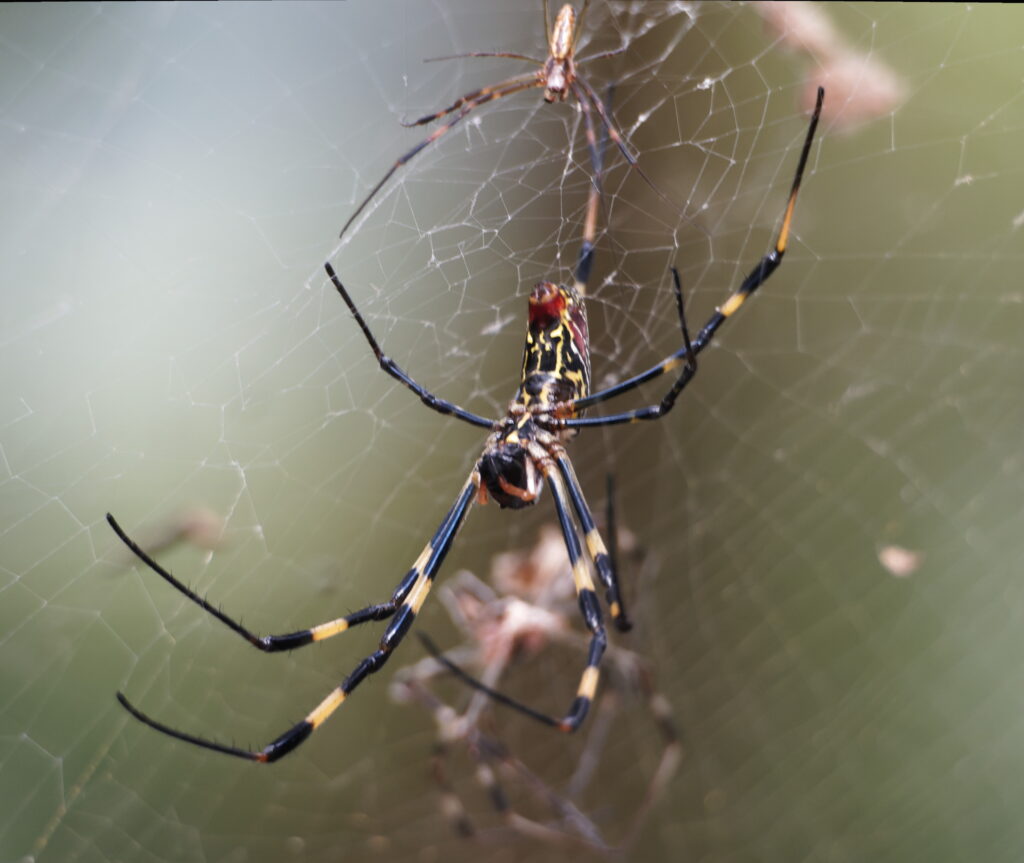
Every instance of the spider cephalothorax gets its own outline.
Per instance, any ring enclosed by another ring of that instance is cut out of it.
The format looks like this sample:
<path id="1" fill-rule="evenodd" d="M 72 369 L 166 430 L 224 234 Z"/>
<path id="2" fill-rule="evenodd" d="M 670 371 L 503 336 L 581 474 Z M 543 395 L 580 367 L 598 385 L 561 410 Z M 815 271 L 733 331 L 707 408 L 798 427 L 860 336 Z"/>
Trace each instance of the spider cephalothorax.
<path id="1" fill-rule="evenodd" d="M 481 482 L 480 501 L 485 503 L 487 493 L 502 508 L 518 509 L 535 504 L 543 487 L 543 480 L 527 448 L 517 441 L 501 440 L 485 449 L 477 467 Z M 518 430 L 513 430 L 512 434 L 518 436 Z"/>

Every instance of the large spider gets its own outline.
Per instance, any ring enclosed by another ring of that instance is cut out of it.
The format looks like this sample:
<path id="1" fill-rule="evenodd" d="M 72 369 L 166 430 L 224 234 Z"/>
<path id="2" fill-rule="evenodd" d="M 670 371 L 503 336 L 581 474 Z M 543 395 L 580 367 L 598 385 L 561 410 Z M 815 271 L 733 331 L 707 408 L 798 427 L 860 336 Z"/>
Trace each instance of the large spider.
<path id="1" fill-rule="evenodd" d="M 600 186 L 599 160 L 592 111 L 596 112 L 607 132 L 627 161 L 659 196 L 668 200 L 639 166 L 626 146 L 607 109 L 590 84 L 577 71 L 577 64 L 612 56 L 621 52 L 622 48 L 598 54 L 577 62 L 575 55 L 583 21 L 591 0 L 585 0 L 578 15 L 571 4 L 563 5 L 551 27 L 547 0 L 543 1 L 543 11 L 549 50 L 545 60 L 509 52 L 474 52 L 431 59 L 442 60 L 470 57 L 512 58 L 536 64 L 538 69 L 467 93 L 445 108 L 404 125 L 408 128 L 427 124 L 453 113 L 454 117 L 436 129 L 397 160 L 363 199 L 341 229 L 339 238 L 343 236 L 373 198 L 398 169 L 407 163 L 429 145 L 443 136 L 475 108 L 509 95 L 528 89 L 543 88 L 543 98 L 548 103 L 565 101 L 571 94 L 579 104 L 583 114 L 587 141 L 595 174 L 594 184 Z"/>
<path id="2" fill-rule="evenodd" d="M 310 628 L 282 635 L 259 636 L 188 588 L 137 546 L 108 513 L 107 518 L 115 532 L 144 563 L 191 600 L 263 652 L 288 650 L 326 639 L 369 621 L 390 620 L 376 651 L 362 660 L 306 717 L 259 750 L 249 750 L 179 731 L 146 716 L 118 692 L 118 701 L 140 721 L 179 740 L 225 754 L 262 763 L 273 762 L 297 748 L 335 712 L 363 680 L 380 670 L 410 629 L 472 504 L 493 498 L 501 508 L 519 509 L 536 503 L 545 483 L 550 489 L 571 566 L 580 610 L 590 635 L 588 655 L 576 693 L 563 717 L 552 717 L 504 696 L 463 673 L 466 682 L 528 715 L 563 732 L 575 731 L 586 717 L 598 686 L 600 662 L 608 641 L 588 558 L 596 571 L 613 621 L 620 632 L 630 629 L 615 572 L 563 444 L 579 429 L 659 419 L 668 413 L 697 370 L 697 356 L 710 342 L 719 328 L 779 266 L 784 255 L 797 196 L 821 110 L 824 93 L 820 88 L 775 244 L 692 340 L 687 330 L 678 270 L 672 269 L 683 346 L 661 362 L 628 380 L 591 394 L 589 341 L 583 293 L 591 268 L 599 193 L 595 187 L 591 192 L 582 245 L 575 271 L 576 284 L 569 287 L 543 281 L 532 288 L 520 385 L 504 417 L 491 421 L 428 392 L 382 351 L 352 299 L 328 262 L 324 268 L 355 320 L 383 370 L 412 391 L 431 409 L 489 430 L 482 453 L 436 532 L 388 600 Z M 610 415 L 583 417 L 581 412 L 677 369 L 681 369 L 666 394 L 655 404 Z M 578 533 L 584 534 L 585 558 Z"/>

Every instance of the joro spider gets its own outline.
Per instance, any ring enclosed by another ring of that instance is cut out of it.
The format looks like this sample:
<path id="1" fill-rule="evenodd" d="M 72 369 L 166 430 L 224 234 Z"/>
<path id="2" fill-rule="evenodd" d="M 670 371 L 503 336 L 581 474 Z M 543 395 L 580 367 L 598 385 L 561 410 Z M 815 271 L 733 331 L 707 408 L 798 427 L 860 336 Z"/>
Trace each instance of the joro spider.
<path id="1" fill-rule="evenodd" d="M 453 113 L 459 112 L 399 158 L 375 185 L 352 213 L 340 231 L 340 239 L 396 171 L 432 143 L 442 137 L 474 109 L 503 97 L 528 89 L 543 88 L 545 103 L 565 101 L 571 94 L 580 105 L 584 120 L 587 142 L 595 174 L 594 184 L 600 186 L 599 160 L 592 111 L 596 112 L 608 134 L 629 164 L 656 193 L 671 205 L 671 201 L 655 186 L 628 150 L 607 109 L 590 84 L 577 71 L 577 64 L 604 58 L 620 53 L 622 48 L 598 54 L 579 61 L 574 57 L 584 19 L 591 0 L 585 0 L 578 15 L 571 4 L 563 5 L 551 27 L 547 0 L 543 0 L 543 11 L 549 51 L 545 60 L 510 52 L 473 52 L 431 59 L 442 60 L 470 57 L 508 58 L 522 60 L 540 66 L 536 71 L 512 77 L 498 83 L 466 93 L 446 108 L 424 116 L 410 123 L 403 123 L 407 128 L 425 125 Z"/>
<path id="2" fill-rule="evenodd" d="M 551 493 L 571 566 L 580 610 L 590 635 L 588 655 L 576 693 L 564 717 L 552 717 L 494 691 L 451 664 L 450 668 L 468 684 L 531 717 L 566 733 L 581 725 L 595 696 L 607 636 L 588 558 L 602 584 L 611 619 L 621 632 L 630 628 L 615 571 L 563 445 L 578 429 L 654 420 L 667 415 L 697 370 L 697 357 L 719 329 L 778 268 L 785 252 L 795 204 L 825 94 L 820 87 L 776 243 L 692 340 L 688 333 L 678 270 L 672 270 L 683 347 L 650 369 L 597 393 L 590 393 L 589 335 L 583 295 L 592 265 L 598 191 L 592 188 L 585 229 L 572 287 L 539 282 L 530 293 L 528 323 L 520 385 L 504 417 L 492 421 L 432 394 L 383 353 L 348 292 L 328 262 L 326 272 L 360 328 L 383 371 L 411 390 L 430 408 L 490 431 L 481 454 L 444 520 L 388 600 L 304 630 L 278 635 L 258 636 L 184 585 L 132 541 L 109 513 L 106 518 L 121 540 L 150 568 L 181 593 L 264 653 L 288 650 L 321 641 L 368 622 L 390 620 L 375 652 L 363 659 L 307 716 L 259 750 L 246 749 L 176 730 L 143 714 L 119 691 L 118 700 L 136 718 L 160 732 L 196 746 L 261 763 L 275 762 L 307 740 L 345 701 L 364 679 L 380 670 L 409 631 L 432 586 L 433 580 L 474 502 L 493 498 L 501 508 L 519 509 L 536 503 L 546 482 Z M 681 367 L 671 387 L 657 404 L 604 416 L 583 417 L 581 412 Z M 574 511 L 586 546 L 585 556 L 570 510 Z"/>

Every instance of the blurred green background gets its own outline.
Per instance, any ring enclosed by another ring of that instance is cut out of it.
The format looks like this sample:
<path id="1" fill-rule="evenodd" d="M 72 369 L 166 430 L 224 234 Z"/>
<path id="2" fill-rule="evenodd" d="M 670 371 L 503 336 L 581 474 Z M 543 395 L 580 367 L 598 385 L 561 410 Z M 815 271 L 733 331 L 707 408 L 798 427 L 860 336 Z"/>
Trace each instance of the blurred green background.
<path id="1" fill-rule="evenodd" d="M 517 383 L 526 293 L 536 279 L 569 277 L 589 172 L 578 112 L 526 92 L 483 108 L 401 172 L 339 248 L 334 238 L 348 214 L 395 158 L 423 136 L 397 125 L 522 68 L 516 61 L 462 60 L 423 65 L 421 58 L 474 50 L 544 51 L 539 2 L 369 2 L 325 4 L 0 7 L 0 277 L 4 300 L 0 330 L 0 861 L 548 860 L 566 851 L 494 832 L 483 844 L 458 840 L 439 815 L 428 763 L 434 737 L 429 716 L 390 703 L 384 679 L 372 681 L 298 753 L 267 769 L 180 746 L 134 723 L 113 701 L 116 689 L 172 725 L 260 746 L 305 713 L 380 637 L 369 630 L 288 655 L 261 657 L 128 558 L 102 518 L 108 509 L 149 546 L 186 512 L 225 522 L 216 550 L 185 542 L 159 555 L 176 573 L 259 632 L 287 632 L 386 597 L 440 521 L 483 443 L 478 431 L 432 414 L 381 374 L 320 267 L 330 257 L 389 352 L 432 389 L 480 413 L 500 413 Z M 1011 6 L 828 5 L 837 53 L 885 64 L 903 95 L 856 129 L 826 117 L 811 157 L 785 265 L 701 358 L 701 372 L 673 415 L 658 424 L 593 432 L 572 445 L 573 458 L 594 508 L 602 507 L 605 473 L 618 477 L 620 519 L 642 543 L 645 563 L 624 574 L 639 626 L 620 641 L 650 657 L 684 736 L 685 760 L 629 858 L 706 860 L 1019 860 L 1023 762 L 1022 428 L 1023 14 Z M 667 268 L 681 268 L 692 325 L 702 322 L 772 243 L 807 123 L 804 93 L 826 66 L 756 6 L 594 2 L 580 55 L 627 46 L 625 53 L 582 69 L 598 90 L 615 80 L 615 114 L 649 176 L 685 211 L 680 218 L 612 150 L 590 306 L 595 382 L 618 380 L 674 351 L 679 339 Z M 621 715 L 581 807 L 616 838 L 660 752 L 649 718 L 633 707 Z M 548 500 L 524 513 L 476 510 L 445 567 L 486 574 L 492 553 L 528 546 L 553 515 Z M 518 756 L 555 783 L 585 746 L 498 711 L 496 725 Z M 559 654 L 515 672 L 542 708 L 558 711 L 575 685 L 579 665 Z M 418 624 L 448 646 L 458 639 L 437 602 Z M 892 547 L 920 555 L 910 574 L 882 564 Z M 422 655 L 410 640 L 381 677 Z"/>

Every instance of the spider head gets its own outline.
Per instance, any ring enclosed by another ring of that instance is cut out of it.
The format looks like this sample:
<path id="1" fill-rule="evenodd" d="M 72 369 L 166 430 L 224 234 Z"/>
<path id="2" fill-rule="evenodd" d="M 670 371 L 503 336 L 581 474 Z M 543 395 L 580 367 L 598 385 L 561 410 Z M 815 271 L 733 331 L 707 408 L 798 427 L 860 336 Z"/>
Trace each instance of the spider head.
<path id="1" fill-rule="evenodd" d="M 542 478 L 527 450 L 516 440 L 504 440 L 485 451 L 479 462 L 478 468 L 483 486 L 501 508 L 519 509 L 534 504 L 539 497 L 542 487 Z"/>

